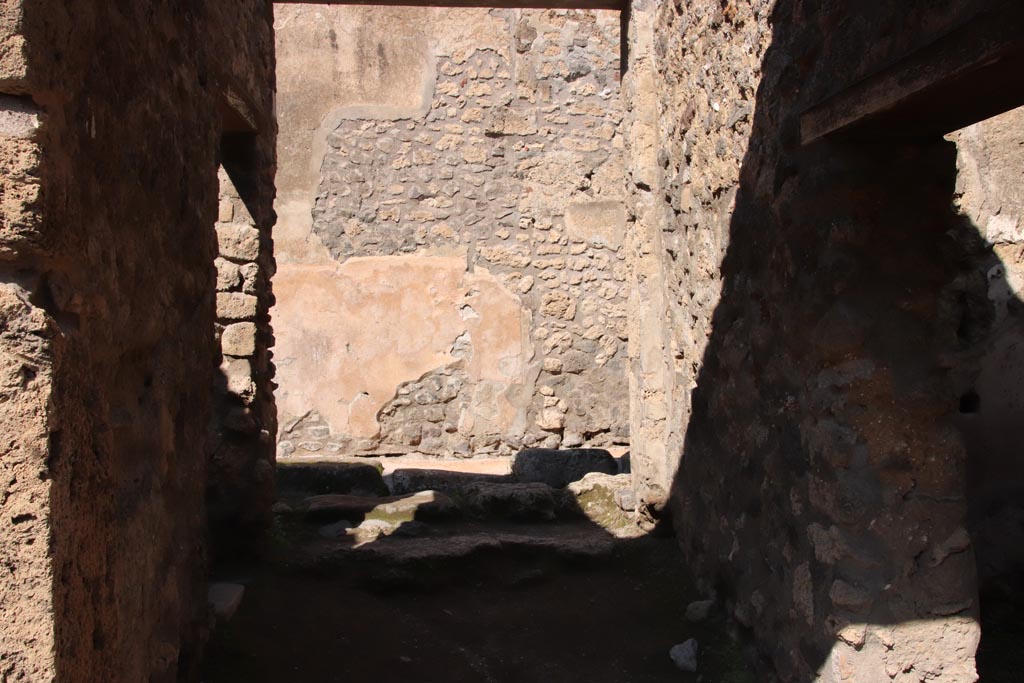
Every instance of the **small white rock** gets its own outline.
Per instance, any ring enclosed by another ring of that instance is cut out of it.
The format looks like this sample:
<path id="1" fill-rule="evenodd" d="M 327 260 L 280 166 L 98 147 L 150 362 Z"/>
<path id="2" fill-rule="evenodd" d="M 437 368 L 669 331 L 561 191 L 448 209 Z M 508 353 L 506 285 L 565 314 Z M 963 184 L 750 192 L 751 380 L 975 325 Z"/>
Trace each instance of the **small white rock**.
<path id="1" fill-rule="evenodd" d="M 698 644 L 696 639 L 692 638 L 682 643 L 674 646 L 669 650 L 669 655 L 673 662 L 680 670 L 693 673 L 697 672 L 697 656 Z"/>

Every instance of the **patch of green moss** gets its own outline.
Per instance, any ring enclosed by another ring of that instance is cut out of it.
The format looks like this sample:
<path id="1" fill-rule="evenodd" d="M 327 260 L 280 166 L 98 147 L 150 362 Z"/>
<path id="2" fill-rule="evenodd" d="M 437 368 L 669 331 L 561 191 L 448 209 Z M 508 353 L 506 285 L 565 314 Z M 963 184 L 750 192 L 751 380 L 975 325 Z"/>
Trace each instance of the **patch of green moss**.
<path id="1" fill-rule="evenodd" d="M 614 491 L 602 486 L 596 486 L 589 491 L 577 497 L 578 504 L 586 516 L 596 524 L 607 530 L 624 529 L 633 526 L 633 521 L 630 515 L 619 508 L 614 499 Z"/>

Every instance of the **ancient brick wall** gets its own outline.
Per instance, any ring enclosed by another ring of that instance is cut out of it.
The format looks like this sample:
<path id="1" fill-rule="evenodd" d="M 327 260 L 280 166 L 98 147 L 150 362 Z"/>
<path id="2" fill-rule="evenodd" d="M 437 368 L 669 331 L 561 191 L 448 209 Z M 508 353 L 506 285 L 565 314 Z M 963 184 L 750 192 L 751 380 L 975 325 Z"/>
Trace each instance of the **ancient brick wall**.
<path id="1" fill-rule="evenodd" d="M 352 58 L 365 76 L 388 82 L 397 62 L 422 80 L 406 88 L 422 99 L 381 95 L 372 106 L 356 96 L 340 96 L 319 132 L 308 235 L 297 246 L 288 239 L 280 244 L 277 319 L 282 454 L 412 450 L 449 456 L 512 452 L 524 446 L 609 445 L 628 441 L 627 385 L 625 364 L 627 277 L 619 64 L 619 16 L 612 12 L 393 9 L 379 12 L 278 7 L 279 51 L 295 53 L 299 25 L 322 33 L 341 73 Z M 294 73 L 282 58 L 282 98 L 311 92 L 299 86 L 306 73 Z M 458 36 L 442 26 L 450 14 L 462 28 Z M 390 42 L 395 33 L 403 34 L 401 49 Z M 313 45 L 303 59 L 326 47 Z"/>
<path id="2" fill-rule="evenodd" d="M 974 561 L 966 528 L 965 455 L 953 425 L 960 397 L 970 380 L 972 348 L 990 329 L 985 285 L 977 266 L 987 256 L 976 229 L 952 211 L 956 149 L 941 141 L 800 144 L 798 123 L 801 112 L 948 30 L 971 11 L 971 2 L 847 5 L 782 2 L 679 2 L 637 9 L 654 24 L 648 36 L 630 36 L 637 53 L 625 86 L 659 93 L 654 102 L 638 101 L 627 120 L 648 130 L 631 153 L 631 179 L 639 191 L 631 204 L 638 234 L 647 235 L 632 254 L 643 300 L 656 306 L 631 329 L 632 380 L 640 390 L 634 405 L 633 465 L 642 472 L 641 497 L 656 508 L 668 500 L 682 544 L 708 589 L 717 591 L 739 622 L 753 630 L 783 680 L 974 680 L 973 654 L 978 636 Z M 651 415 L 643 404 L 645 396 L 656 399 Z"/>
<path id="3" fill-rule="evenodd" d="M 214 334 L 217 180 L 224 97 L 229 90 L 249 100 L 259 132 L 255 152 L 263 194 L 271 201 L 274 151 L 272 29 L 269 3 L 105 3 L 83 2 L 4 3 L 2 76 L 3 112 L 3 310 L 0 349 L 4 380 L 3 420 L 9 437 L 0 456 L 0 492 L 3 577 L 0 581 L 0 679 L 30 681 L 187 680 L 195 676 L 208 617 L 205 595 L 205 490 L 211 388 L 218 363 Z"/>

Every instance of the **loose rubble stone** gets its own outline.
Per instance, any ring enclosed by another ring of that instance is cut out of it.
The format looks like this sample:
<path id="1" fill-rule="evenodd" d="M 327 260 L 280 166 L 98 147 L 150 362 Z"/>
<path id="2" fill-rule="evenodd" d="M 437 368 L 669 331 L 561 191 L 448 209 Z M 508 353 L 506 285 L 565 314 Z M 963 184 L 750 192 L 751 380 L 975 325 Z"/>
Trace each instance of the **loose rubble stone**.
<path id="1" fill-rule="evenodd" d="M 690 639 L 682 643 L 674 646 L 669 650 L 669 655 L 673 662 L 680 670 L 696 674 L 698 666 L 697 661 L 698 644 L 696 639 Z"/>
<path id="2" fill-rule="evenodd" d="M 714 600 L 702 600 L 692 602 L 687 606 L 686 613 L 687 620 L 694 623 L 704 621 L 708 616 L 714 604 Z"/>
<path id="3" fill-rule="evenodd" d="M 637 506 L 637 498 L 635 490 L 627 488 L 621 488 L 614 491 L 614 499 L 619 508 L 624 511 L 631 512 L 635 511 Z"/>

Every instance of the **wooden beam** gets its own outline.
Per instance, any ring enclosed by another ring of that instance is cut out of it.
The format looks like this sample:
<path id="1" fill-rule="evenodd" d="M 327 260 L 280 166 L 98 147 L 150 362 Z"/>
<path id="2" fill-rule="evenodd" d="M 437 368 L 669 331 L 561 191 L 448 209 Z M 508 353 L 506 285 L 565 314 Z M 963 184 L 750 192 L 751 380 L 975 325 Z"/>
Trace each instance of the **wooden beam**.
<path id="1" fill-rule="evenodd" d="M 623 11 L 628 0 L 462 0 L 400 0 L 385 2 L 378 0 L 275 0 L 275 4 L 311 4 L 334 5 L 366 5 L 389 6 L 469 8 L 522 9 L 583 9 Z"/>
<path id="2" fill-rule="evenodd" d="M 1024 104 L 1024 3 L 1017 0 L 981 13 L 931 44 L 911 54 L 898 63 L 842 91 L 803 113 L 800 121 L 801 139 L 804 145 L 829 135 L 862 138 L 937 137 Z"/>

